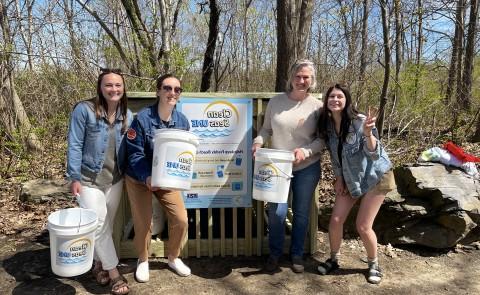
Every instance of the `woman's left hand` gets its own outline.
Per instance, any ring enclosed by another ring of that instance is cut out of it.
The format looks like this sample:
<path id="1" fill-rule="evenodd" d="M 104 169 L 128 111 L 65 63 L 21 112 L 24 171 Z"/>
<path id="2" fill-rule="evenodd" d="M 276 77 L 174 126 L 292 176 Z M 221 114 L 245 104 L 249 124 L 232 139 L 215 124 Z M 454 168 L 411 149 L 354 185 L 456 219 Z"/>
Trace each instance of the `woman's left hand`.
<path id="1" fill-rule="evenodd" d="M 375 126 L 375 124 L 377 117 L 377 111 L 376 109 L 372 107 L 368 107 L 367 117 L 366 118 L 364 122 L 363 130 L 364 136 L 368 137 L 372 136 L 372 130 Z"/>
<path id="2" fill-rule="evenodd" d="M 302 149 L 301 148 L 297 148 L 293 150 L 295 158 L 295 159 L 293 163 L 296 164 L 297 164 L 305 160 L 305 155 Z"/>

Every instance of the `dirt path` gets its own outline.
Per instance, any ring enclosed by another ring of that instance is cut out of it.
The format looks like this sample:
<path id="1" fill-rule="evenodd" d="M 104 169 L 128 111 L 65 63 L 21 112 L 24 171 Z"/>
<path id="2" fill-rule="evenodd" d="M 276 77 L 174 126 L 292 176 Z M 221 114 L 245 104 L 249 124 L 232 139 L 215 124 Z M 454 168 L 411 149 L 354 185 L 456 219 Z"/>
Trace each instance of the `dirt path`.
<path id="1" fill-rule="evenodd" d="M 191 266 L 193 275 L 187 278 L 180 278 L 168 269 L 164 259 L 154 259 L 151 263 L 151 281 L 144 284 L 135 283 L 133 276 L 135 260 L 123 260 L 121 268 L 131 284 L 131 294 L 309 294 L 480 294 L 480 250 L 448 252 L 441 253 L 427 250 L 402 250 L 384 246 L 380 247 L 380 263 L 385 272 L 385 278 L 379 286 L 368 284 L 365 278 L 366 265 L 361 259 L 365 256 L 360 243 L 356 240 L 348 240 L 342 247 L 341 265 L 342 269 L 330 276 L 321 276 L 317 274 L 316 268 L 318 261 L 323 260 L 327 251 L 325 246 L 326 234 L 319 231 L 318 237 L 322 249 L 311 258 L 307 259 L 306 272 L 302 274 L 296 274 L 291 271 L 287 259 L 283 261 L 281 271 L 271 275 L 260 271 L 265 257 L 190 258 L 185 261 Z M 0 239 L 0 249 L 2 264 L 0 271 L 0 294 L 108 294 L 110 289 L 97 286 L 91 279 L 89 274 L 73 278 L 61 278 L 54 275 L 50 269 L 49 249 L 47 245 L 48 236 L 44 234 L 27 243 L 18 244 L 18 239 L 4 237 Z"/>

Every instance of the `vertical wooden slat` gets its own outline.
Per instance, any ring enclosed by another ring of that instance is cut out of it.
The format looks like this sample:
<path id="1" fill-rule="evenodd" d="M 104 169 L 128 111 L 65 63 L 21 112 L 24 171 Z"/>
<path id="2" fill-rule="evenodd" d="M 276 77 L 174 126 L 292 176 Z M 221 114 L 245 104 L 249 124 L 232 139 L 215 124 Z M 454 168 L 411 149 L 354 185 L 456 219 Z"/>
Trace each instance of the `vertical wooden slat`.
<path id="1" fill-rule="evenodd" d="M 264 231 L 263 232 L 264 226 L 263 228 L 264 214 L 264 205 L 263 201 L 256 201 L 257 207 L 256 205 L 257 213 L 256 219 L 257 231 L 257 256 L 261 256 L 262 254 L 262 246 Z M 263 124 L 262 116 L 261 115 L 263 112 L 263 101 L 260 97 L 256 100 L 257 104 L 257 112 L 256 114 L 257 118 L 256 125 L 257 131 L 261 131 L 260 130 Z"/>
<path id="2" fill-rule="evenodd" d="M 208 251 L 209 257 L 213 257 L 213 221 L 212 212 L 212 208 L 208 208 Z"/>
<path id="3" fill-rule="evenodd" d="M 232 247 L 233 251 L 232 255 L 235 257 L 238 256 L 238 246 L 237 229 L 237 208 L 233 208 L 232 211 L 232 220 L 233 224 L 232 235 L 232 243 L 233 243 Z"/>
<path id="4" fill-rule="evenodd" d="M 257 249 L 256 253 L 258 257 L 262 255 L 262 244 L 264 233 L 263 221 L 264 219 L 263 215 L 264 213 L 264 206 L 263 201 L 256 201 L 256 215 L 257 235 Z"/>
<path id="5" fill-rule="evenodd" d="M 220 249 L 221 257 L 225 257 L 225 208 L 220 208 L 220 225 L 221 229 L 220 234 Z"/>
<path id="6" fill-rule="evenodd" d="M 196 230 L 196 256 L 197 258 L 201 257 L 201 237 L 200 218 L 200 209 L 195 209 Z"/>
<path id="7" fill-rule="evenodd" d="M 245 251 L 244 255 L 251 256 L 252 254 L 252 208 L 245 208 L 245 243 L 246 243 L 245 247 Z"/>

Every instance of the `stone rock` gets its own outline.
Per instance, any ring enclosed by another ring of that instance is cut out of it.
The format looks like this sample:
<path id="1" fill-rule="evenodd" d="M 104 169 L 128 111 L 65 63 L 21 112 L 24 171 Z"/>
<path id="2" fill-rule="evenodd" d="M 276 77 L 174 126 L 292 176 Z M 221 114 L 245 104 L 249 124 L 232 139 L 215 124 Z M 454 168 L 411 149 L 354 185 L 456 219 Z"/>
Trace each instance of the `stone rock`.
<path id="1" fill-rule="evenodd" d="M 19 199 L 25 202 L 32 202 L 39 203 L 49 201 L 53 199 L 59 199 L 69 200 L 72 198 L 70 193 L 70 189 L 67 181 L 63 180 L 56 180 L 38 179 L 34 179 L 36 180 L 31 180 L 22 184 Z"/>
<path id="2" fill-rule="evenodd" d="M 375 221 L 374 228 L 379 240 L 384 243 L 399 244 L 416 244 L 436 248 L 448 248 L 453 247 L 457 244 L 469 244 L 480 240 L 480 183 L 478 179 L 474 179 L 458 169 L 435 163 L 421 163 L 421 164 L 398 167 L 394 172 L 398 190 L 387 194 L 385 201 L 380 210 Z M 347 233 L 355 232 L 355 217 L 359 206 L 355 206 L 346 222 L 344 228 Z M 324 208 L 320 210 L 319 222 L 321 227 L 328 228 L 328 220 L 331 214 L 331 208 Z"/>

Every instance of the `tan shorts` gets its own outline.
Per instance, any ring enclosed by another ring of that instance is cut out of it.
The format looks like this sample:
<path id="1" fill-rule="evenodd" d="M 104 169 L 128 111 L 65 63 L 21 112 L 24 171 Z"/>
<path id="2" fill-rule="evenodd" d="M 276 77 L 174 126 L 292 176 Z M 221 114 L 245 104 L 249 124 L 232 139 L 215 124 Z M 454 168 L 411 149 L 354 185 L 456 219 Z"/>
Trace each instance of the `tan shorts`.
<path id="1" fill-rule="evenodd" d="M 396 189 L 396 185 L 393 171 L 391 170 L 390 170 L 384 174 L 380 181 L 374 188 L 374 190 L 382 193 L 385 194 L 395 189 Z"/>

